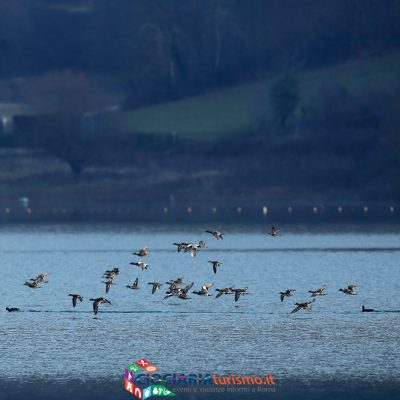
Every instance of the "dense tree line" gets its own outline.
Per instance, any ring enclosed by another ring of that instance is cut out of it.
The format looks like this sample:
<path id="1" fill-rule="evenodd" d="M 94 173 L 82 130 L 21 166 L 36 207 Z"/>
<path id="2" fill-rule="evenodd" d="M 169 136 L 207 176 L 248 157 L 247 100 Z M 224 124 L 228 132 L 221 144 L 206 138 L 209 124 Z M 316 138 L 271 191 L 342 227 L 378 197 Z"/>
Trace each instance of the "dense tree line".
<path id="1" fill-rule="evenodd" d="M 126 106 L 131 107 L 201 92 L 220 85 L 235 83 L 274 71 L 289 71 L 333 63 L 349 58 L 382 51 L 400 44 L 400 2 L 395 0 L 161 0 L 0 0 L 0 77 L 39 74 L 52 70 L 70 68 L 117 79 L 128 95 Z"/>

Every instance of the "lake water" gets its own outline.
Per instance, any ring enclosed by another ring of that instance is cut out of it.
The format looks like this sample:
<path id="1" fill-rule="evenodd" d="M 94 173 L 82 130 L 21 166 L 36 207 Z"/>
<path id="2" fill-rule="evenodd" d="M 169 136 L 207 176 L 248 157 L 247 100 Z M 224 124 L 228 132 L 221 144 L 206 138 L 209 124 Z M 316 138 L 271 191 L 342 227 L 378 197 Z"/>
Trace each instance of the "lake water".
<path id="1" fill-rule="evenodd" d="M 375 382 L 400 379 L 400 257 L 400 228 L 391 226 L 325 227 L 283 226 L 283 237 L 274 238 L 266 234 L 268 226 L 237 225 L 217 226 L 225 233 L 224 240 L 217 240 L 204 232 L 210 226 L 196 225 L 36 225 L 0 226 L 0 269 L 2 278 L 0 322 L 1 380 L 39 378 L 60 381 L 68 379 L 122 379 L 125 366 L 142 357 L 151 361 L 164 373 L 271 374 L 283 382 L 290 379 L 330 379 L 351 378 Z M 212 298 L 191 294 L 191 300 L 185 301 L 174 298 L 162 300 L 167 284 L 152 296 L 149 281 L 163 282 L 183 276 L 185 283 L 195 282 L 194 291 L 209 281 L 214 284 Z M 312 312 L 301 311 L 291 314 L 295 302 L 310 301 L 308 290 L 317 288 L 326 283 L 328 295 L 316 299 Z M 205 240 L 209 246 L 193 258 L 187 253 L 178 253 L 173 243 L 178 241 L 195 242 Z M 214 289 L 233 285 L 249 288 L 249 295 L 241 297 L 236 304 L 232 295 L 216 299 Z M 149 270 L 142 271 L 128 263 L 138 259 L 131 253 L 146 245 L 150 247 Z M 109 293 L 105 294 L 102 273 L 116 266 L 121 271 Z M 32 289 L 22 284 L 42 272 L 49 272 L 49 282 L 40 289 Z M 107 297 L 113 305 L 100 305 L 99 319 L 93 319 L 91 297 Z M 357 296 L 348 296 L 337 290 L 352 283 L 357 284 Z M 73 310 L 69 293 L 80 293 L 85 299 Z M 289 288 L 297 289 L 294 296 L 281 302 L 278 293 Z M 215 275 L 208 261 L 215 259 L 224 262 Z M 137 276 L 141 289 L 136 291 L 126 288 Z M 21 308 L 21 313 L 7 313 L 5 306 Z M 380 312 L 361 313 L 362 304 Z"/>

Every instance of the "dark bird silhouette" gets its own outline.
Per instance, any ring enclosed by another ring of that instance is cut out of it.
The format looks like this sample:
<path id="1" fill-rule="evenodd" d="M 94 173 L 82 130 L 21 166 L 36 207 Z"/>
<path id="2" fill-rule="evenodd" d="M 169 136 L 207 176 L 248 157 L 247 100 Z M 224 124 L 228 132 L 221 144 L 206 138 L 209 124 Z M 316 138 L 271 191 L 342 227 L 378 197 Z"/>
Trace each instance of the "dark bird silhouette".
<path id="1" fill-rule="evenodd" d="M 71 294 L 67 295 L 72 297 L 72 304 L 75 309 L 77 302 L 78 298 L 81 303 L 83 301 L 83 297 L 81 295 L 77 294 Z"/>
<path id="2" fill-rule="evenodd" d="M 180 277 L 175 280 L 171 280 L 165 283 L 168 284 L 171 286 L 175 286 L 175 287 L 182 284 L 183 282 L 183 277 Z"/>
<path id="3" fill-rule="evenodd" d="M 37 288 L 41 288 L 40 284 L 35 281 L 31 282 L 25 282 L 24 285 L 28 286 L 28 287 L 36 289 Z"/>
<path id="4" fill-rule="evenodd" d="M 273 226 L 272 225 L 271 232 L 268 232 L 268 234 L 274 237 L 278 237 L 281 236 L 281 232 L 280 232 L 279 228 L 277 228 Z"/>
<path id="5" fill-rule="evenodd" d="M 133 253 L 135 255 L 141 257 L 148 257 L 149 255 L 149 249 L 147 246 L 142 249 L 138 251 Z"/>
<path id="6" fill-rule="evenodd" d="M 158 290 L 159 290 L 162 284 L 158 282 L 150 282 L 147 284 L 152 285 L 152 294 L 153 294 Z"/>
<path id="7" fill-rule="evenodd" d="M 281 302 L 283 301 L 285 297 L 289 297 L 293 295 L 292 292 L 297 291 L 294 289 L 287 289 L 286 291 L 282 292 L 280 292 L 280 296 Z"/>
<path id="8" fill-rule="evenodd" d="M 311 297 L 313 297 L 322 296 L 327 294 L 326 291 L 326 285 L 323 285 L 323 286 L 316 290 L 311 290 L 307 292 L 311 293 Z"/>
<path id="9" fill-rule="evenodd" d="M 138 267 L 142 270 L 146 269 L 147 270 L 150 266 L 147 264 L 143 262 L 132 262 L 129 264 L 134 265 Z"/>
<path id="10" fill-rule="evenodd" d="M 214 260 L 215 261 L 207 261 L 212 264 L 213 270 L 215 274 L 217 272 L 217 268 L 219 268 L 221 266 L 222 262 Z"/>
<path id="11" fill-rule="evenodd" d="M 112 270 L 108 270 L 103 274 L 103 278 L 108 279 L 106 280 L 114 279 L 120 273 L 118 268 L 113 268 Z"/>
<path id="12" fill-rule="evenodd" d="M 179 252 L 186 249 L 186 247 L 190 244 L 188 243 L 183 242 L 179 243 L 175 243 L 173 244 L 177 246 L 177 251 Z"/>
<path id="13" fill-rule="evenodd" d="M 193 281 L 192 283 L 188 285 L 184 288 L 176 288 L 169 289 L 166 293 L 166 297 L 165 295 L 164 300 L 171 297 L 175 296 L 181 299 L 185 300 L 190 299 L 187 294 L 189 290 L 193 287 L 194 283 Z"/>
<path id="14" fill-rule="evenodd" d="M 212 296 L 211 292 L 210 294 L 208 290 L 208 289 L 214 285 L 212 283 L 208 283 L 204 285 L 203 285 L 200 291 L 193 291 L 193 293 L 202 296 Z"/>
<path id="15" fill-rule="evenodd" d="M 364 307 L 366 306 L 362 305 L 362 312 L 373 312 L 376 310 L 372 309 L 368 309 Z"/>
<path id="16" fill-rule="evenodd" d="M 106 285 L 106 293 L 108 293 L 112 285 L 114 284 L 112 279 L 110 279 L 102 283 L 105 283 Z"/>
<path id="17" fill-rule="evenodd" d="M 295 304 L 297 307 L 291 311 L 291 313 L 295 313 L 299 311 L 301 309 L 308 310 L 306 311 L 311 311 L 312 309 L 312 303 L 316 301 L 315 300 L 314 298 L 313 300 L 309 302 L 299 303 L 295 303 Z"/>
<path id="18" fill-rule="evenodd" d="M 6 307 L 6 310 L 9 312 L 17 312 L 21 310 L 18 308 L 13 307 L 13 308 Z"/>
<path id="19" fill-rule="evenodd" d="M 195 244 L 191 243 L 187 244 L 184 250 L 184 252 L 190 252 L 191 256 L 194 257 L 196 256 L 197 252 L 197 250 L 202 249 L 207 247 L 207 244 L 203 241 L 201 241 L 197 244 Z"/>
<path id="20" fill-rule="evenodd" d="M 95 316 L 96 316 L 98 312 L 98 308 L 100 304 L 107 303 L 111 305 L 111 302 L 108 300 L 102 297 L 101 298 L 97 298 L 95 299 L 91 298 L 90 301 L 93 301 L 93 309 Z"/>
<path id="21" fill-rule="evenodd" d="M 205 232 L 210 234 L 216 238 L 218 241 L 219 239 L 223 240 L 223 233 L 219 231 L 215 230 L 206 230 Z"/>
<path id="22" fill-rule="evenodd" d="M 341 291 L 346 294 L 351 295 L 357 295 L 357 294 L 354 290 L 355 287 L 357 287 L 357 285 L 351 284 L 352 285 L 348 285 L 346 288 L 340 289 L 337 291 Z"/>
<path id="23" fill-rule="evenodd" d="M 246 287 L 243 289 L 237 289 L 233 288 L 231 289 L 235 294 L 235 301 L 236 303 L 239 299 L 241 295 L 246 295 L 249 293 L 247 292 L 248 288 Z"/>
<path id="24" fill-rule="evenodd" d="M 125 287 L 132 289 L 139 289 L 138 282 L 139 282 L 138 278 L 138 276 L 132 285 L 128 285 Z"/>
<path id="25" fill-rule="evenodd" d="M 229 287 L 221 289 L 215 289 L 218 293 L 217 292 L 216 298 L 218 298 L 222 296 L 222 295 L 233 294 L 234 292 L 232 291 L 234 287 L 234 286 L 230 287 Z"/>

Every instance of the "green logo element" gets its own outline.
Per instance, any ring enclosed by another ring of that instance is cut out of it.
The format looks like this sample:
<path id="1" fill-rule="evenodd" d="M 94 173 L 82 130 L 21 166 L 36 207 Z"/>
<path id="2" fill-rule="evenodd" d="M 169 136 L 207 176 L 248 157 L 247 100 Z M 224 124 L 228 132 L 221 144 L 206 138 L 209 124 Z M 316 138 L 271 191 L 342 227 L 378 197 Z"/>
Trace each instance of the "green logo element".
<path id="1" fill-rule="evenodd" d="M 126 368 L 130 371 L 134 373 L 142 369 L 142 368 L 137 365 L 137 364 L 134 363 L 130 365 Z"/>
<path id="2" fill-rule="evenodd" d="M 151 385 L 152 393 L 153 396 L 176 396 L 174 393 L 164 386 L 162 385 Z"/>

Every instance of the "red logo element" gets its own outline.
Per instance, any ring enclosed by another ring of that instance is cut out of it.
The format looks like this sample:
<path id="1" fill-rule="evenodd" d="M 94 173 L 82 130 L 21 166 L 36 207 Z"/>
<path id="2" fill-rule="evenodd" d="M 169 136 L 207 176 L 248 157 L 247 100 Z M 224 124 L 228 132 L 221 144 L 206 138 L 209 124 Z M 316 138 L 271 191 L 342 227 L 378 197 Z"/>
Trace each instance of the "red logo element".
<path id="1" fill-rule="evenodd" d="M 133 383 L 125 379 L 125 390 L 126 390 L 140 399 L 142 399 L 143 389 L 137 386 Z"/>
<path id="2" fill-rule="evenodd" d="M 144 359 L 141 359 L 137 361 L 136 364 L 150 374 L 155 372 L 159 369 L 154 365 L 152 364 L 148 361 Z"/>

